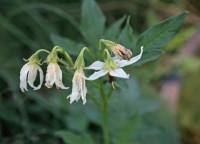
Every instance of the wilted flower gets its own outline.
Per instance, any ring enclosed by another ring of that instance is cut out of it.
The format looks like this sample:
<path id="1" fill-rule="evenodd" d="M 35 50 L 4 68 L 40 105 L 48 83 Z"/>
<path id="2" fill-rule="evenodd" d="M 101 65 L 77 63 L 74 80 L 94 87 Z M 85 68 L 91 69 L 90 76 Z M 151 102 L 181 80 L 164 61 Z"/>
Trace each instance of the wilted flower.
<path id="1" fill-rule="evenodd" d="M 128 60 L 132 57 L 132 53 L 130 49 L 128 49 L 121 45 L 116 43 L 109 40 L 101 39 L 100 41 L 100 45 L 102 42 L 106 47 L 107 48 L 113 53 L 114 53 L 114 55 L 120 59 Z"/>
<path id="2" fill-rule="evenodd" d="M 86 102 L 86 96 L 87 90 L 85 80 L 85 76 L 83 70 L 77 70 L 74 75 L 73 77 L 72 84 L 73 84 L 72 88 L 72 92 L 67 98 L 71 99 L 70 100 L 70 104 L 74 102 L 75 100 L 76 102 L 81 98 L 82 100 L 84 105 Z"/>
<path id="3" fill-rule="evenodd" d="M 107 74 L 108 72 L 109 76 L 123 78 L 127 79 L 129 78 L 129 74 L 128 74 L 121 68 L 129 65 L 130 65 L 136 62 L 142 57 L 143 51 L 143 47 L 141 47 L 141 51 L 140 54 L 134 57 L 129 60 L 122 60 L 118 58 L 111 58 L 109 54 L 107 60 L 104 62 L 99 61 L 95 61 L 94 63 L 87 67 L 85 68 L 88 69 L 98 70 L 98 71 L 93 73 L 92 75 L 87 78 L 87 80 L 95 80 Z"/>
<path id="4" fill-rule="evenodd" d="M 110 47 L 111 50 L 115 55 L 116 56 L 120 59 L 129 60 L 131 58 L 132 54 L 131 50 L 126 48 L 123 46 L 119 44 L 115 44 L 117 45 L 112 45 L 114 46 Z"/>
<path id="5" fill-rule="evenodd" d="M 58 60 L 57 51 L 57 47 L 55 47 L 52 51 L 47 58 L 48 65 L 46 75 L 46 82 L 45 84 L 47 88 L 52 88 L 55 83 L 57 89 L 67 89 L 70 87 L 65 87 L 62 81 L 62 72 L 57 62 Z"/>
<path id="6" fill-rule="evenodd" d="M 27 82 L 31 88 L 32 87 L 35 91 L 36 90 L 40 89 L 43 81 L 43 72 L 40 66 L 35 62 L 29 62 L 23 66 L 20 72 L 20 88 L 22 92 L 28 91 L 27 86 Z M 34 83 L 37 76 L 37 75 L 38 71 L 40 75 L 40 82 L 38 86 L 35 86 Z"/>
<path id="7" fill-rule="evenodd" d="M 70 104 L 74 102 L 75 100 L 76 102 L 81 98 L 82 100 L 84 105 L 86 102 L 86 95 L 87 91 L 85 79 L 85 75 L 83 70 L 85 66 L 84 59 L 83 55 L 85 50 L 88 48 L 84 47 L 81 51 L 76 61 L 74 66 L 76 70 L 73 77 L 72 84 L 72 92 L 67 98 L 71 99 L 70 100 Z"/>

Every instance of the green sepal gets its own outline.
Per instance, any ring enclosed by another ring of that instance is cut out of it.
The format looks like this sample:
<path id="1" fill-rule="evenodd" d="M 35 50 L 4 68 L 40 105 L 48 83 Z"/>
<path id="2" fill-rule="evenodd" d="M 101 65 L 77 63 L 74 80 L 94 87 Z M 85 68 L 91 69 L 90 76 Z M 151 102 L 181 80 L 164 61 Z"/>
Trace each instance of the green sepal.
<path id="1" fill-rule="evenodd" d="M 106 49 L 107 47 L 110 51 L 110 48 L 118 44 L 116 44 L 116 43 L 109 40 L 101 39 L 99 41 L 99 49 L 102 49 L 102 45 L 103 43 Z"/>
<path id="2" fill-rule="evenodd" d="M 105 61 L 103 62 L 105 62 L 104 67 L 104 69 L 116 69 L 117 67 L 116 63 L 114 62 L 108 50 L 109 49 L 104 49 L 104 50 L 106 57 Z"/>
<path id="3" fill-rule="evenodd" d="M 32 64 L 36 64 L 41 65 L 42 64 L 40 59 L 39 58 L 39 54 L 42 52 L 51 53 L 47 50 L 43 49 L 40 49 L 38 50 L 31 56 L 27 59 L 23 59 L 26 61 L 28 61 L 28 63 Z"/>
<path id="4" fill-rule="evenodd" d="M 84 58 L 84 54 L 85 50 L 90 50 L 86 47 L 83 47 L 79 54 L 79 55 L 76 60 L 74 65 L 74 69 L 83 69 L 85 66 Z"/>

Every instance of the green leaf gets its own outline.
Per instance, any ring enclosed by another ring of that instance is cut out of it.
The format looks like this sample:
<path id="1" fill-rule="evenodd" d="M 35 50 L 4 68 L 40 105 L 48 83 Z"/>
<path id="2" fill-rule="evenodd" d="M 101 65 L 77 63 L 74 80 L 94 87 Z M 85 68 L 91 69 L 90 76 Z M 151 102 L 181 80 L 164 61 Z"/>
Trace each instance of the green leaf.
<path id="1" fill-rule="evenodd" d="M 151 51 L 144 51 L 141 59 L 136 63 L 131 66 L 139 66 L 140 65 L 148 62 L 151 61 L 158 59 L 161 55 L 165 53 L 163 50 L 159 49 Z"/>
<path id="2" fill-rule="evenodd" d="M 103 13 L 102 12 L 99 7 L 94 0 L 84 0 L 82 5 L 82 9 L 81 26 L 81 32 L 85 39 L 92 47 L 96 47 L 97 45 L 98 40 L 102 37 L 104 31 L 105 23 L 105 17 Z"/>
<path id="3" fill-rule="evenodd" d="M 196 30 L 196 28 L 195 27 L 191 27 L 186 29 L 181 30 L 171 42 L 166 45 L 164 49 L 167 51 L 174 51 L 182 47 L 183 43 L 184 45 L 186 40 L 187 41 L 190 37 L 191 38 L 194 33 Z"/>
<path id="4" fill-rule="evenodd" d="M 85 114 L 85 110 L 82 106 L 82 104 L 73 104 L 75 105 L 70 105 L 69 108 L 70 113 L 68 115 L 67 119 L 67 123 L 71 124 L 69 126 L 70 129 L 77 131 L 82 132 L 86 130 L 89 122 L 87 115 Z M 76 118 L 79 117 L 78 119 Z"/>
<path id="5" fill-rule="evenodd" d="M 122 83 L 118 83 L 121 85 L 119 86 L 123 86 L 120 90 L 114 91 L 113 95 L 110 100 L 109 106 L 110 106 L 109 110 L 110 124 L 110 131 L 113 136 L 113 138 L 114 144 L 119 144 L 121 143 L 128 144 L 127 141 L 134 135 L 135 131 L 135 125 L 139 124 L 138 123 L 138 120 L 137 107 L 135 104 L 138 99 L 137 99 L 139 96 L 139 88 L 135 80 L 129 80 L 127 81 Z M 112 119 L 113 120 L 117 120 L 117 123 L 113 123 Z"/>
<path id="6" fill-rule="evenodd" d="M 67 144 L 94 144 L 94 143 L 91 137 L 87 134 L 86 133 L 82 136 L 79 135 L 69 131 L 59 131 L 55 133 L 55 135 L 63 139 L 63 141 Z"/>
<path id="7" fill-rule="evenodd" d="M 127 123 L 123 123 L 122 126 L 121 130 L 119 131 L 114 143 L 116 144 L 120 144 L 125 143 L 123 144 L 127 143 L 127 142 L 134 132 L 136 128 L 135 128 L 137 124 L 138 120 L 138 117 L 137 112 L 135 115 L 131 115 L 126 122 Z"/>
<path id="8" fill-rule="evenodd" d="M 178 135 L 174 121 L 171 118 L 169 114 L 160 102 L 158 95 L 155 91 L 142 85 L 138 85 L 137 81 L 131 79 L 126 81 L 119 81 L 120 89 L 115 91 L 110 99 L 109 104 L 110 108 L 109 109 L 109 122 L 110 122 L 109 126 L 112 140 L 114 144 L 134 144 L 132 143 L 141 144 L 149 144 L 149 140 L 150 141 L 155 144 L 159 144 L 161 143 L 166 144 L 170 143 L 174 144 L 178 144 Z M 117 122 L 113 122 L 114 119 Z"/>
<path id="9" fill-rule="evenodd" d="M 117 38 L 120 32 L 121 28 L 122 25 L 125 20 L 126 16 L 124 16 L 118 20 L 111 25 L 105 32 L 105 38 L 108 39 L 112 40 L 113 41 L 117 41 Z"/>
<path id="10" fill-rule="evenodd" d="M 125 27 L 123 28 L 119 36 L 119 43 L 123 44 L 125 46 L 130 49 L 133 49 L 135 46 L 136 37 L 133 32 L 133 30 L 129 22 L 130 21 L 130 17 L 128 17 L 127 20 Z"/>
<path id="11" fill-rule="evenodd" d="M 184 19 L 187 14 L 187 12 L 183 12 L 177 16 L 172 17 L 150 28 L 140 35 L 136 43 L 137 51 L 139 51 L 141 46 L 145 47 L 144 48 L 144 53 L 149 53 L 148 56 L 142 57 L 141 62 L 142 63 L 147 62 L 153 60 L 161 55 L 162 52 L 161 47 L 168 43 L 171 39 L 172 40 L 178 31 Z M 157 51 L 156 53 L 154 52 Z M 158 52 L 159 51 L 161 52 Z M 154 58 L 151 58 L 152 57 Z"/>
<path id="12" fill-rule="evenodd" d="M 84 45 L 77 43 L 79 42 L 74 42 L 74 41 L 68 38 L 66 38 L 53 34 L 51 36 L 51 40 L 55 46 L 56 45 L 57 45 L 63 48 L 70 54 L 74 55 L 78 55 L 83 46 Z"/>

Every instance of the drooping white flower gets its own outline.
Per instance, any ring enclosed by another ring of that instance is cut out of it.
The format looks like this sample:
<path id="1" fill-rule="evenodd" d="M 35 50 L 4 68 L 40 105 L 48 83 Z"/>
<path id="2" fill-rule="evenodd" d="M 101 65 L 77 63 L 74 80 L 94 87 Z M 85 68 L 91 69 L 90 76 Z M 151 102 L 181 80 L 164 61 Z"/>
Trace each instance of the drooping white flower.
<path id="1" fill-rule="evenodd" d="M 75 100 L 76 102 L 81 98 L 82 100 L 84 105 L 86 102 L 86 96 L 87 90 L 85 80 L 85 76 L 83 70 L 76 70 L 76 72 L 74 74 L 72 82 L 72 92 L 67 98 L 71 99 L 70 100 L 70 104 L 74 102 Z"/>
<path id="2" fill-rule="evenodd" d="M 75 100 L 76 102 L 81 98 L 82 100 L 84 105 L 86 102 L 86 97 L 87 91 L 85 77 L 84 71 L 83 71 L 85 67 L 84 57 L 84 53 L 86 49 L 87 50 L 89 49 L 86 47 L 84 47 L 81 51 L 74 65 L 74 67 L 76 70 L 73 77 L 72 84 L 72 90 L 71 94 L 66 98 L 69 99 L 70 99 L 70 104 L 74 102 Z"/>
<path id="3" fill-rule="evenodd" d="M 43 78 L 44 78 L 42 69 L 41 68 L 37 63 L 29 63 L 25 64 L 22 68 L 20 72 L 20 88 L 22 92 L 28 91 L 27 84 L 28 83 L 30 87 L 31 87 L 35 90 L 36 90 L 40 89 L 43 82 Z M 38 71 L 40 75 L 40 82 L 38 86 L 35 86 L 34 83 L 37 76 L 37 75 Z"/>
<path id="4" fill-rule="evenodd" d="M 55 83 L 57 89 L 67 89 L 70 87 L 65 87 L 62 81 L 62 72 L 59 66 L 56 62 L 50 62 L 48 65 L 47 69 L 46 78 L 46 82 L 45 84 L 47 88 L 52 88 Z"/>
<path id="5" fill-rule="evenodd" d="M 98 70 L 95 72 L 87 78 L 85 79 L 90 80 L 95 80 L 107 74 L 108 74 L 113 77 L 117 77 L 127 79 L 129 78 L 129 74 L 128 74 L 121 68 L 130 65 L 137 62 L 142 57 L 143 51 L 143 47 L 141 47 L 141 51 L 140 54 L 134 57 L 133 57 L 129 60 L 124 60 L 117 58 L 116 57 L 111 60 L 104 62 L 99 61 L 95 61 L 94 63 L 84 69 L 89 69 Z"/>

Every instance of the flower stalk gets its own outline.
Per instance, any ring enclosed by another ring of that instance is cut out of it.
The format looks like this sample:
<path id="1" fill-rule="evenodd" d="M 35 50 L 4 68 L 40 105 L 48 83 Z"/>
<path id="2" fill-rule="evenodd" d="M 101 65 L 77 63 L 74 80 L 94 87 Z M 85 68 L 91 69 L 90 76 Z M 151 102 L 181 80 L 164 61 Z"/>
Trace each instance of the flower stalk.
<path id="1" fill-rule="evenodd" d="M 54 47 L 54 48 L 56 51 L 57 52 L 61 53 L 64 57 L 64 59 L 68 62 L 70 67 L 73 67 L 74 66 L 73 61 L 69 54 L 61 47 L 57 46 Z"/>
<path id="2" fill-rule="evenodd" d="M 104 144 L 109 144 L 109 122 L 108 115 L 109 117 L 108 104 L 108 97 L 104 92 L 103 88 L 103 84 L 101 82 L 100 87 L 100 93 L 102 100 L 102 110 L 103 126 L 103 136 Z"/>

